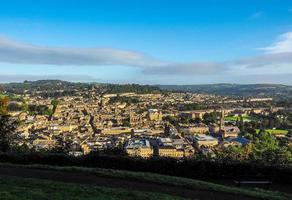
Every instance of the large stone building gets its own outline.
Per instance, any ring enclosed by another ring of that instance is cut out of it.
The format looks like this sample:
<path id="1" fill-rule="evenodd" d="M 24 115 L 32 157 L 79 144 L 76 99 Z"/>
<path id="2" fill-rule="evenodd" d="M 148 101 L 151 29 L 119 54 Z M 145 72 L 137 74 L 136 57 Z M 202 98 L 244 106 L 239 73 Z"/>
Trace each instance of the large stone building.
<path id="1" fill-rule="evenodd" d="M 159 147 L 159 156 L 164 157 L 169 157 L 180 158 L 184 157 L 184 150 L 182 149 L 176 149 L 176 147 L 172 146 L 163 146 Z"/>
<path id="2" fill-rule="evenodd" d="M 200 123 L 201 124 L 187 125 L 180 125 L 179 130 L 182 133 L 186 135 L 203 134 L 205 134 L 209 132 L 209 127 L 204 124 Z"/>
<path id="3" fill-rule="evenodd" d="M 129 139 L 127 143 L 125 149 L 126 149 L 126 153 L 130 156 L 137 156 L 145 158 L 151 157 L 153 154 L 153 150 L 150 144 L 149 140 L 145 139 Z"/>
<path id="4" fill-rule="evenodd" d="M 157 110 L 158 109 L 149 109 L 148 112 L 149 120 L 152 121 L 161 121 L 162 119 L 162 112 Z"/>
<path id="5" fill-rule="evenodd" d="M 190 143 L 188 143 L 185 139 L 181 138 L 179 139 L 163 138 L 159 138 L 158 141 L 158 156 L 165 157 L 180 158 L 184 157 L 188 157 L 194 155 L 194 150 Z"/>
<path id="6" fill-rule="evenodd" d="M 199 135 L 195 135 L 193 139 L 194 139 L 194 144 L 197 148 L 204 147 L 212 147 L 218 145 L 218 139 L 208 135 L 200 134 Z"/>

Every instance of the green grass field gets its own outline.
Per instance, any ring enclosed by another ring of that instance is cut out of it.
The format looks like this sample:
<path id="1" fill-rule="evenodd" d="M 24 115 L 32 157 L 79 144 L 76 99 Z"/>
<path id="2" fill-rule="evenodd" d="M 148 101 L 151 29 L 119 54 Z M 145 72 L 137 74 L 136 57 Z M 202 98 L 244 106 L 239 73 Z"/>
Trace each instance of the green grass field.
<path id="1" fill-rule="evenodd" d="M 115 189 L 100 187 L 96 187 L 92 186 L 66 183 L 27 178 L 5 177 L 5 178 L 0 176 L 0 200 L 34 200 L 38 199 L 45 200 L 61 200 L 65 199 L 80 200 L 118 200 L 122 199 L 129 200 L 148 200 L 152 199 L 163 200 L 183 200 L 183 198 L 177 197 L 172 196 L 164 194 L 147 192 L 140 192 L 121 189 Z"/>
<path id="2" fill-rule="evenodd" d="M 266 131 L 272 134 L 276 134 L 285 135 L 288 133 L 288 130 L 276 129 L 265 129 Z M 256 129 L 257 134 L 260 130 L 261 129 Z"/>
<path id="3" fill-rule="evenodd" d="M 225 120 L 228 121 L 237 121 L 238 120 L 239 122 L 240 118 L 241 117 L 235 116 L 229 116 L 225 117 Z M 244 116 L 242 117 L 244 121 L 257 121 L 257 118 L 249 116 Z"/>
<path id="4" fill-rule="evenodd" d="M 0 166 L 14 166 L 27 168 L 46 169 L 62 171 L 69 171 L 88 172 L 101 177 L 106 177 L 122 179 L 143 181 L 148 182 L 163 184 L 173 186 L 177 186 L 197 190 L 203 190 L 219 192 L 251 197 L 256 198 L 262 199 L 281 200 L 285 200 L 292 199 L 292 195 L 280 192 L 263 190 L 261 189 L 245 189 L 217 184 L 193 179 L 171 176 L 157 174 L 145 172 L 134 172 L 122 170 L 105 169 L 97 168 L 73 167 L 62 167 L 43 165 L 17 165 L 6 163 L 0 163 Z M 143 195 L 138 193 L 134 193 L 131 195 L 138 195 L 140 199 L 143 199 Z M 166 199 L 170 197 L 161 195 L 159 199 Z M 123 192 L 127 193 L 126 191 Z"/>

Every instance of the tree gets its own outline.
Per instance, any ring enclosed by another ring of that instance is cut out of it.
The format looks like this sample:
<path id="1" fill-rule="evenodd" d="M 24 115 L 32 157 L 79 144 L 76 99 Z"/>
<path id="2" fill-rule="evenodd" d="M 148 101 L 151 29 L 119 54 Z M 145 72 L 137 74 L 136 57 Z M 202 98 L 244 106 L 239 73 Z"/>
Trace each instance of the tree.
<path id="1" fill-rule="evenodd" d="M 263 152 L 261 160 L 266 163 L 273 163 L 273 165 L 284 166 L 291 166 L 292 162 L 292 149 L 289 149 L 289 147 L 281 147 L 274 150 L 267 150 L 264 152 Z"/>
<path id="2" fill-rule="evenodd" d="M 8 114 L 7 107 L 8 109 L 9 102 L 9 98 L 6 96 L 2 97 L 0 97 L 0 151 L 5 152 L 9 150 L 11 145 L 16 128 L 17 123 L 14 119 L 13 121 Z"/>
<path id="3" fill-rule="evenodd" d="M 191 118 L 188 116 L 183 116 L 185 117 L 181 117 L 180 122 L 184 124 L 186 124 L 190 123 Z"/>
<path id="4" fill-rule="evenodd" d="M 173 116 L 166 116 L 162 118 L 164 119 L 162 120 L 167 121 L 174 126 L 178 126 L 179 122 L 179 119 L 177 117 Z"/>
<path id="5" fill-rule="evenodd" d="M 225 147 L 218 148 L 215 150 L 216 158 L 222 161 L 243 161 L 249 159 L 249 156 L 252 150 L 252 146 L 253 145 L 249 144 L 245 146 L 237 145 L 232 145 Z"/>
<path id="6" fill-rule="evenodd" d="M 220 114 L 219 112 L 213 112 L 211 113 L 205 113 L 203 116 L 203 122 L 206 124 L 215 123 L 219 120 Z"/>
<path id="7" fill-rule="evenodd" d="M 240 116 L 239 127 L 240 130 L 243 131 L 244 131 L 245 127 L 244 126 L 244 121 L 242 116 Z"/>
<path id="8" fill-rule="evenodd" d="M 51 102 L 51 103 L 54 107 L 58 107 L 57 106 L 59 103 L 60 102 L 56 99 L 53 99 Z"/>
<path id="9" fill-rule="evenodd" d="M 13 141 L 15 135 L 15 131 L 17 126 L 17 122 L 9 117 L 9 115 L 0 115 L 0 151 L 3 152 L 7 152 L 10 148 Z"/>
<path id="10" fill-rule="evenodd" d="M 290 130 L 289 130 L 286 136 L 288 137 L 292 137 L 292 131 Z"/>
<path id="11" fill-rule="evenodd" d="M 123 126 L 130 127 L 131 127 L 130 119 L 128 118 L 127 118 L 123 120 Z"/>
<path id="12" fill-rule="evenodd" d="M 53 117 L 53 113 L 54 114 L 59 103 L 59 100 L 55 99 L 54 98 L 51 102 L 51 105 L 53 105 L 53 107 L 52 111 L 50 111 L 47 113 L 45 114 L 50 114 L 49 117 L 49 121 L 51 121 Z"/>
<path id="13" fill-rule="evenodd" d="M 259 133 L 255 134 L 253 143 L 254 143 L 253 153 L 253 157 L 256 159 L 261 159 L 266 152 L 271 152 L 276 151 L 279 147 L 278 141 L 276 139 L 273 135 L 269 133 L 264 130 L 260 130 Z"/>
<path id="14" fill-rule="evenodd" d="M 201 123 L 202 121 L 202 119 L 197 117 L 198 118 L 192 119 L 189 121 L 192 123 Z"/>
<path id="15" fill-rule="evenodd" d="M 9 97 L 5 96 L 0 96 L 0 115 L 5 115 L 7 114 L 7 110 L 9 102 Z"/>

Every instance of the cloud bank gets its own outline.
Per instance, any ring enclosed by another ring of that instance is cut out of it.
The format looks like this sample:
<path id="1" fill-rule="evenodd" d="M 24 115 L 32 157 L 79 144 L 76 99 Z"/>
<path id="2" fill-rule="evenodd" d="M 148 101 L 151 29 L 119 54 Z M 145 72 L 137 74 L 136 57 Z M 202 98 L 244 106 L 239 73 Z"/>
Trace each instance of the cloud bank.
<path id="1" fill-rule="evenodd" d="M 139 52 L 116 49 L 108 48 L 71 48 L 47 47 L 25 44 L 1 37 L 0 40 L 0 62 L 18 64 L 36 64 L 55 65 L 90 66 L 107 66 L 122 65 L 141 68 L 143 72 L 151 74 L 152 73 L 164 73 L 168 74 L 170 69 L 176 72 L 182 73 L 213 73 L 217 71 L 216 64 L 202 63 L 179 63 L 169 62 L 151 57 Z"/>
<path id="2" fill-rule="evenodd" d="M 167 61 L 152 57 L 140 52 L 117 49 L 109 48 L 75 48 L 49 47 L 36 45 L 32 45 L 14 41 L 0 36 L 0 62 L 4 63 L 21 64 L 51 65 L 62 66 L 107 66 L 112 67 L 122 65 L 141 69 L 142 73 L 146 75 L 163 75 L 167 76 L 188 75 L 199 75 L 222 74 L 229 71 L 235 71 L 239 68 L 249 69 L 256 68 L 263 68 L 280 67 L 284 65 L 292 64 L 292 32 L 288 32 L 280 36 L 277 41 L 266 47 L 259 49 L 264 52 L 262 55 L 218 62 L 214 61 L 177 63 L 178 62 Z"/>
<path id="3" fill-rule="evenodd" d="M 68 48 L 46 47 L 25 44 L 13 41 L 2 37 L 0 40 L 0 61 L 2 62 L 24 64 L 38 64 L 61 65 L 74 65 L 78 66 L 87 65 L 126 65 L 139 67 L 152 66 L 159 66 L 163 64 L 163 62 L 156 60 L 145 55 L 141 53 L 130 51 L 114 49 L 106 48 Z"/>

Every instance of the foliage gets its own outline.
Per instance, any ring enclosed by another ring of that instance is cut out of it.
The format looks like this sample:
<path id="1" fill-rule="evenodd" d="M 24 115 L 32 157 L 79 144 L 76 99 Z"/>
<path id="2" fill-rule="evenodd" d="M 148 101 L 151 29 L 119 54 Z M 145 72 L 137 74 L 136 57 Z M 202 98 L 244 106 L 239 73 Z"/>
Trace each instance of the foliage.
<path id="1" fill-rule="evenodd" d="M 107 84 L 106 86 L 105 84 L 106 92 L 107 93 L 127 93 L 132 92 L 140 94 L 155 93 L 159 93 L 161 92 L 161 88 L 160 90 L 159 87 L 147 85 L 131 84 Z"/>
<path id="2" fill-rule="evenodd" d="M 54 99 L 51 101 L 51 105 L 53 105 L 54 107 L 58 107 L 57 106 L 59 103 L 60 102 L 56 99 Z"/>
<path id="3" fill-rule="evenodd" d="M 196 110 L 198 110 L 202 108 L 199 104 L 195 103 L 192 103 L 188 104 L 184 104 L 181 106 L 179 108 L 180 111 Z"/>
<path id="4" fill-rule="evenodd" d="M 8 114 L 7 108 L 9 104 L 9 98 L 6 96 L 2 96 L 4 97 L 0 97 L 0 152 L 5 152 L 9 150 L 12 142 L 13 142 L 14 138 L 13 138 L 15 134 L 14 135 L 17 126 L 17 122 L 14 120 L 12 120 Z"/>
<path id="5" fill-rule="evenodd" d="M 14 83 L 4 84 L 0 85 L 3 89 L 5 91 L 9 94 L 15 94 L 20 95 L 29 94 L 32 96 L 40 96 L 44 98 L 58 98 L 64 96 L 74 96 L 79 95 L 82 90 L 84 97 L 89 98 L 91 97 L 90 92 L 95 91 L 100 94 L 109 93 L 127 93 L 132 92 L 140 94 L 155 93 L 159 93 L 163 92 L 159 87 L 147 85 L 129 84 L 108 84 L 86 83 L 75 83 L 58 80 L 40 80 L 38 81 L 25 81 L 22 83 Z"/>
<path id="6" fill-rule="evenodd" d="M 245 161 L 248 160 L 251 153 L 251 151 L 252 145 L 250 144 L 244 147 L 240 145 L 233 145 L 221 148 L 222 149 L 218 149 L 215 151 L 216 155 L 216 159 L 223 162 Z"/>
<path id="7" fill-rule="evenodd" d="M 254 160 L 259 163 L 268 164 L 272 164 L 280 166 L 292 166 L 292 148 L 288 146 L 286 139 L 284 138 L 279 142 L 276 138 L 272 133 L 265 130 L 258 131 L 254 130 L 244 134 L 244 137 L 248 138 L 251 142 L 248 146 L 244 147 L 237 147 L 240 148 L 245 148 L 246 152 L 242 152 L 245 160 Z M 232 152 L 227 152 L 221 153 L 226 157 L 230 156 L 234 161 L 234 157 L 231 156 L 237 151 L 230 151 Z"/>
<path id="8" fill-rule="evenodd" d="M 0 96 L 0 115 L 4 115 L 7 114 L 7 108 L 9 104 L 9 100 L 10 101 L 8 96 Z"/>
<path id="9" fill-rule="evenodd" d="M 284 183 L 292 183 L 292 169 L 291 165 L 278 165 L 278 163 L 259 162 L 258 160 L 254 160 L 238 161 L 222 159 L 213 159 L 195 158 L 176 160 L 178 159 L 154 157 L 149 159 L 135 158 L 120 155 L 118 156 L 91 154 L 79 157 L 74 157 L 58 153 L 33 152 L 27 153 L 17 153 L 9 152 L 7 153 L 0 153 L 0 158 L 1 162 L 7 162 L 21 164 L 40 164 L 64 166 L 73 166 L 96 167 L 114 169 L 120 169 L 133 171 L 148 172 L 191 178 L 202 179 L 232 179 L 236 177 L 248 175 L 249 176 L 263 175 L 266 176 L 273 176 L 275 182 Z"/>
<path id="10" fill-rule="evenodd" d="M 273 151 L 277 149 L 279 146 L 278 147 L 278 142 L 275 137 L 271 134 L 263 130 L 261 130 L 261 131 L 254 135 L 253 136 L 253 144 L 254 142 L 253 155 L 256 157 L 254 158 L 259 158 L 262 156 L 263 152 L 269 151 Z"/>
<path id="11" fill-rule="evenodd" d="M 11 119 L 8 115 L 0 115 L 0 152 L 7 152 L 10 148 L 14 140 L 15 132 L 17 126 L 17 122 L 16 121 Z"/>
<path id="12" fill-rule="evenodd" d="M 45 105 L 39 105 L 29 104 L 27 108 L 30 115 L 51 115 L 53 111 Z"/>
<path id="13" fill-rule="evenodd" d="M 203 122 L 207 124 L 214 123 L 215 123 L 219 120 L 220 116 L 220 113 L 218 112 L 212 112 L 210 113 L 205 113 L 203 116 Z"/>
<path id="14" fill-rule="evenodd" d="M 172 116 L 164 116 L 163 119 L 165 121 L 167 121 L 171 124 L 175 126 L 179 126 L 178 125 L 180 121 L 178 117 Z"/>
<path id="15" fill-rule="evenodd" d="M 274 84 L 247 84 L 241 85 L 243 84 L 204 84 L 202 85 L 158 85 L 162 89 L 172 91 L 179 91 L 197 93 L 222 95 L 246 97 L 277 97 L 277 98 L 281 97 L 281 99 L 286 98 L 292 98 L 292 93 L 291 86 L 286 85 Z"/>
<path id="16" fill-rule="evenodd" d="M 22 111 L 24 107 L 22 106 L 24 105 L 17 103 L 19 102 L 13 102 L 9 103 L 9 104 L 7 108 L 8 111 L 13 112 L 18 111 Z"/>

